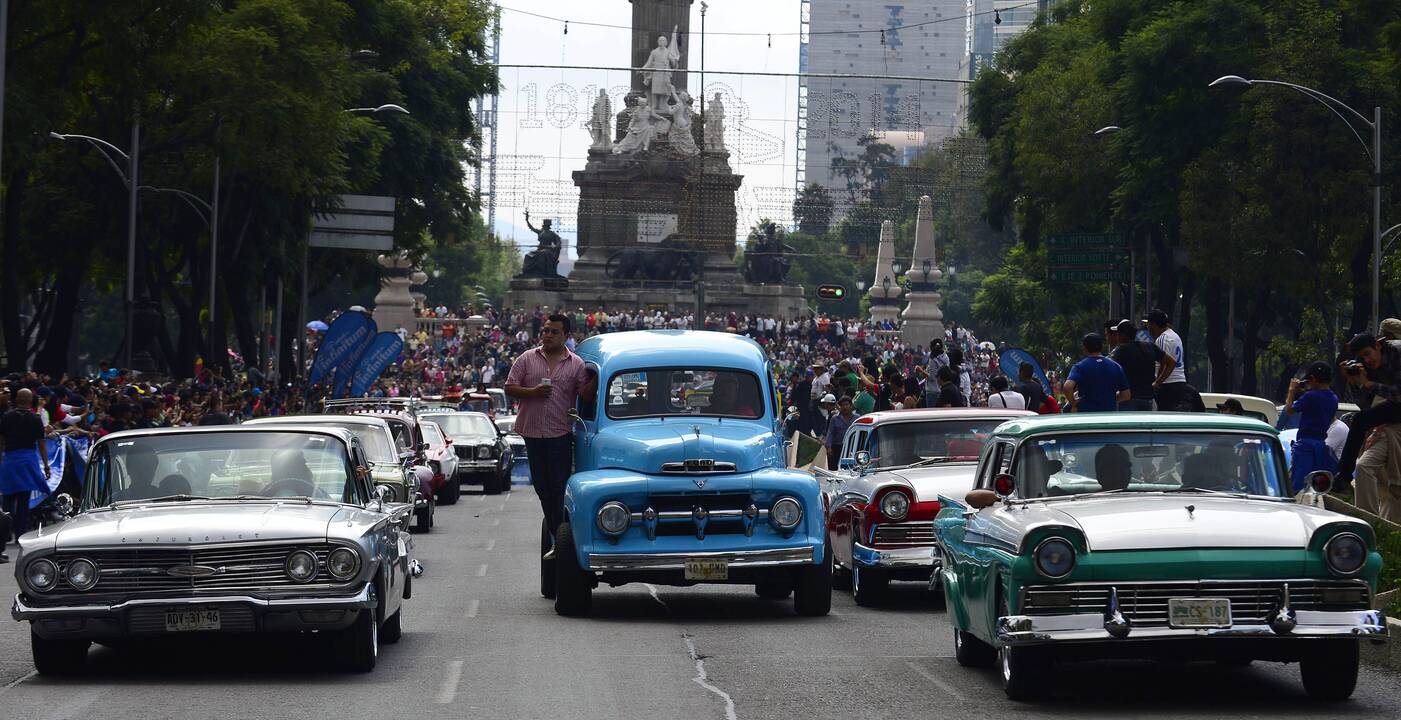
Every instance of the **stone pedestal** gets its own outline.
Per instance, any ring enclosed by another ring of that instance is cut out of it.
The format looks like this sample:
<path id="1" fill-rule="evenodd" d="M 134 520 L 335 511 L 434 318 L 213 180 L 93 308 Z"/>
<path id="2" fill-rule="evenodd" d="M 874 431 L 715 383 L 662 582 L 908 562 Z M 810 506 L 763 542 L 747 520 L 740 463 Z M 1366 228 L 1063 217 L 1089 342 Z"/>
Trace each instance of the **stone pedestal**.
<path id="1" fill-rule="evenodd" d="M 868 293 L 870 297 L 870 317 L 873 322 L 898 321 L 900 313 L 898 303 L 903 290 L 899 285 L 892 266 L 894 259 L 894 223 L 886 219 L 882 224 L 879 238 L 874 279 Z"/>
<path id="2" fill-rule="evenodd" d="M 911 266 L 907 272 L 908 304 L 902 315 L 903 321 L 902 336 L 907 345 L 919 344 L 926 345 L 933 339 L 945 339 L 945 329 L 942 322 L 943 314 L 938 305 L 941 298 L 934 285 L 943 275 L 936 263 L 936 252 L 932 218 L 932 204 L 930 196 L 922 196 L 919 201 L 916 225 L 916 235 Z"/>
<path id="3" fill-rule="evenodd" d="M 535 307 L 555 309 L 568 306 L 566 295 L 569 285 L 567 280 L 555 278 L 539 278 L 517 277 L 510 280 L 505 302 L 506 308 L 521 308 L 532 311 Z"/>
<path id="4" fill-rule="evenodd" d="M 416 319 L 413 311 L 415 302 L 409 288 L 415 283 L 408 272 L 413 265 L 403 253 L 392 255 L 379 255 L 378 262 L 391 272 L 390 276 L 383 281 L 381 290 L 374 299 L 374 309 L 373 316 L 379 331 L 395 331 L 400 328 L 411 329 L 416 327 Z"/>

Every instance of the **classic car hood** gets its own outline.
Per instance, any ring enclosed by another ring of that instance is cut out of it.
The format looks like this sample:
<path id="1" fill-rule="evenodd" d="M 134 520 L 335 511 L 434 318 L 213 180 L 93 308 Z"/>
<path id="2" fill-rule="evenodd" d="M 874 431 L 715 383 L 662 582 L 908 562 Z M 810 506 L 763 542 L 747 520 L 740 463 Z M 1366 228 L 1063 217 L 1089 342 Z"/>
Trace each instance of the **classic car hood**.
<path id="1" fill-rule="evenodd" d="M 1245 547 L 1305 548 L 1315 530 L 1338 516 L 1293 503 L 1191 494 L 1132 496 L 1118 495 L 1045 503 L 1043 507 L 1065 516 L 1082 529 L 1091 550 L 1185 549 Z"/>
<path id="2" fill-rule="evenodd" d="M 253 540 L 325 539 L 328 534 L 328 524 L 343 513 L 348 517 L 356 508 L 330 504 L 307 504 L 303 502 L 220 501 L 216 502 L 189 502 L 127 507 L 114 510 L 83 513 L 50 528 L 57 533 L 56 542 L 58 548 L 130 544 L 180 544 Z"/>
<path id="3" fill-rule="evenodd" d="M 976 463 L 958 463 L 884 472 L 880 474 L 898 477 L 912 486 L 915 490 L 917 502 L 928 502 L 937 501 L 940 495 L 961 500 L 973 486 L 976 474 Z"/>
<path id="4" fill-rule="evenodd" d="M 668 418 L 662 419 L 640 419 L 636 421 L 613 424 L 603 429 L 592 438 L 600 468 L 627 469 L 645 473 L 659 473 L 664 463 L 706 459 L 734 464 L 737 473 L 749 472 L 770 464 L 769 452 L 765 451 L 775 437 L 771 428 L 761 423 L 738 420 L 709 418 Z"/>

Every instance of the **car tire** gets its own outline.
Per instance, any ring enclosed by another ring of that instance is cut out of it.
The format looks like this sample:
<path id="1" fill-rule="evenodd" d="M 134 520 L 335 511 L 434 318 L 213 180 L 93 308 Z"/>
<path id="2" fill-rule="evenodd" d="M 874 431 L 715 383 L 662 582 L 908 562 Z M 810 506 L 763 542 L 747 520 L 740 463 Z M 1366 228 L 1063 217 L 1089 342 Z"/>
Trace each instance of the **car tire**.
<path id="1" fill-rule="evenodd" d="M 541 523 L 540 564 L 540 593 L 543 598 L 554 599 L 556 595 L 555 560 L 546 560 L 543 555 L 551 549 L 552 540 L 546 523 L 543 519 Z"/>
<path id="2" fill-rule="evenodd" d="M 461 480 L 455 472 L 453 477 L 446 480 L 443 488 L 438 494 L 438 501 L 440 505 L 455 505 L 459 500 L 461 492 Z"/>
<path id="3" fill-rule="evenodd" d="M 1303 685 L 1309 696 L 1317 700 L 1336 702 L 1348 699 L 1353 693 L 1357 683 L 1360 659 L 1359 643 L 1355 640 L 1325 640 L 1321 646 L 1311 652 L 1300 661 L 1300 669 Z"/>
<path id="4" fill-rule="evenodd" d="M 336 654 L 343 668 L 348 671 L 362 673 L 372 671 L 377 663 L 379 644 L 379 625 L 376 619 L 374 609 L 362 609 L 351 626 L 341 631 L 337 640 Z"/>
<path id="5" fill-rule="evenodd" d="M 971 633 L 954 628 L 955 656 L 958 663 L 963 666 L 973 668 L 984 668 L 991 667 L 997 659 L 997 654 L 993 647 L 979 639 Z"/>
<path id="6" fill-rule="evenodd" d="M 820 562 L 814 564 L 802 566 L 794 595 L 794 609 L 799 616 L 810 617 L 826 616 L 830 613 L 832 590 L 832 568 L 830 543 L 824 543 L 823 556 Z"/>
<path id="7" fill-rule="evenodd" d="M 398 643 L 402 635 L 402 614 L 403 610 L 401 605 L 400 609 L 395 612 L 391 617 L 385 620 L 380 630 L 380 641 L 384 644 L 393 644 Z"/>
<path id="8" fill-rule="evenodd" d="M 587 616 L 591 608 L 592 584 L 592 574 L 580 567 L 570 524 L 566 522 L 560 525 L 556 535 L 554 564 L 556 572 L 555 599 L 555 610 L 559 615 L 571 617 Z"/>
<path id="9" fill-rule="evenodd" d="M 503 492 L 503 488 L 498 474 L 494 471 L 486 475 L 483 481 L 483 490 L 485 494 L 494 495 L 499 494 Z"/>
<path id="10" fill-rule="evenodd" d="M 1008 645 L 1004 644 L 997 648 L 997 666 L 1006 698 L 1015 701 L 1028 701 L 1037 699 L 1042 693 L 1044 687 L 1042 680 L 1049 674 L 1047 666 L 1048 652 L 1046 648 Z M 1008 608 L 1005 599 L 999 598 L 998 606 L 998 617 L 1007 616 Z"/>
<path id="11" fill-rule="evenodd" d="M 755 593 L 758 597 L 771 600 L 785 600 L 793 593 L 794 589 L 791 584 L 783 582 L 762 582 L 755 585 Z"/>
<path id="12" fill-rule="evenodd" d="M 434 511 L 436 504 L 435 500 L 431 497 L 427 499 L 427 503 L 424 508 L 415 510 L 415 517 L 416 521 L 413 527 L 412 531 L 418 533 L 430 533 L 434 525 Z"/>
<path id="13" fill-rule="evenodd" d="M 54 676 L 74 674 L 82 670 L 91 642 L 84 640 L 44 639 L 31 630 L 31 644 L 32 658 L 37 672 L 42 675 Z"/>
<path id="14" fill-rule="evenodd" d="M 852 590 L 854 598 L 857 604 L 866 607 L 877 605 L 885 598 L 888 588 L 889 578 L 884 573 L 877 569 L 867 568 L 863 569 L 859 564 L 853 562 L 852 579 Z"/>
<path id="15" fill-rule="evenodd" d="M 837 590 L 850 591 L 852 586 L 851 570 L 838 566 L 834 553 L 832 553 L 831 563 L 832 587 Z M 827 536 L 827 542 L 829 547 L 833 544 L 829 533 Z"/>

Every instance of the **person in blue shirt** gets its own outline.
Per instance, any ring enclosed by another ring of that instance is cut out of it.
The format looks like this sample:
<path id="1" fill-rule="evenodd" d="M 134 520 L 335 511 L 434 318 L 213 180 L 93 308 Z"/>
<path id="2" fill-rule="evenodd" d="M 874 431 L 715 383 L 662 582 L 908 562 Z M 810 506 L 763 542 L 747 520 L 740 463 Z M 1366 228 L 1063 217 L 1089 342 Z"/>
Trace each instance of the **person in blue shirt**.
<path id="1" fill-rule="evenodd" d="M 1335 418 L 1339 402 L 1335 393 L 1331 390 L 1332 368 L 1327 362 L 1313 362 L 1306 367 L 1303 377 L 1291 380 L 1285 404 L 1287 414 L 1299 416 L 1297 437 L 1291 445 L 1291 477 L 1293 490 L 1296 494 L 1305 489 L 1307 476 L 1312 472 L 1322 470 L 1336 473 L 1338 464 L 1326 444 L 1327 431 Z"/>
<path id="2" fill-rule="evenodd" d="M 1096 333 L 1089 333 L 1082 340 L 1082 348 L 1087 355 L 1074 365 L 1062 387 L 1065 395 L 1070 401 L 1070 412 L 1116 412 L 1119 402 L 1130 399 L 1131 393 L 1126 373 L 1120 365 L 1110 358 L 1103 357 L 1104 338 Z"/>

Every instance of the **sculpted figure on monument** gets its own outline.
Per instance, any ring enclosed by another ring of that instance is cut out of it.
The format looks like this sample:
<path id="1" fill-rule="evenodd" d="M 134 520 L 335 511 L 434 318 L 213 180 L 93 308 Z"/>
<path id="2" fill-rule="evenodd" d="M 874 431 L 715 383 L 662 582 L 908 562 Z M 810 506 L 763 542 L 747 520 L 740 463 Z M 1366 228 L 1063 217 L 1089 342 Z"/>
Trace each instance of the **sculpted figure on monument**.
<path id="1" fill-rule="evenodd" d="M 725 115 L 725 109 L 721 98 L 721 94 L 717 92 L 714 97 L 705 109 L 703 119 L 704 141 L 705 150 L 711 152 L 721 152 L 725 150 L 723 139 Z"/>
<path id="2" fill-rule="evenodd" d="M 677 27 L 674 26 L 670 42 L 665 35 L 658 37 L 657 47 L 652 50 L 642 67 L 646 68 L 641 74 L 653 108 L 663 108 L 672 91 L 671 72 L 679 65 L 680 55 L 676 48 Z"/>
<path id="3" fill-rule="evenodd" d="M 673 91 L 671 95 L 673 101 L 672 110 L 671 131 L 667 134 L 672 146 L 678 153 L 689 156 L 698 154 L 699 150 L 692 134 L 692 129 L 694 114 L 691 104 L 692 100 L 686 91 Z"/>
<path id="4" fill-rule="evenodd" d="M 613 148 L 613 153 L 618 154 L 649 150 L 651 144 L 659 135 L 667 132 L 671 123 L 664 117 L 657 113 L 648 97 L 637 101 L 633 108 L 626 137 Z"/>
<path id="5" fill-rule="evenodd" d="M 611 133 L 612 115 L 611 103 L 606 89 L 600 89 L 599 94 L 595 101 L 588 126 L 592 139 L 591 150 L 597 150 L 605 152 L 611 151 L 613 146 Z"/>
<path id="6" fill-rule="evenodd" d="M 551 220 L 547 219 L 543 220 L 541 229 L 531 225 L 529 211 L 525 210 L 525 220 L 528 228 L 537 234 L 537 247 L 524 256 L 520 277 L 561 278 L 557 271 L 562 244 L 561 238 L 551 229 Z"/>
<path id="7" fill-rule="evenodd" d="M 783 283 L 792 263 L 783 253 L 793 251 L 790 247 L 784 245 L 775 237 L 775 226 L 767 224 L 763 236 L 756 242 L 752 251 L 747 252 L 745 257 L 746 267 L 745 276 L 748 281 L 754 283 Z"/>

